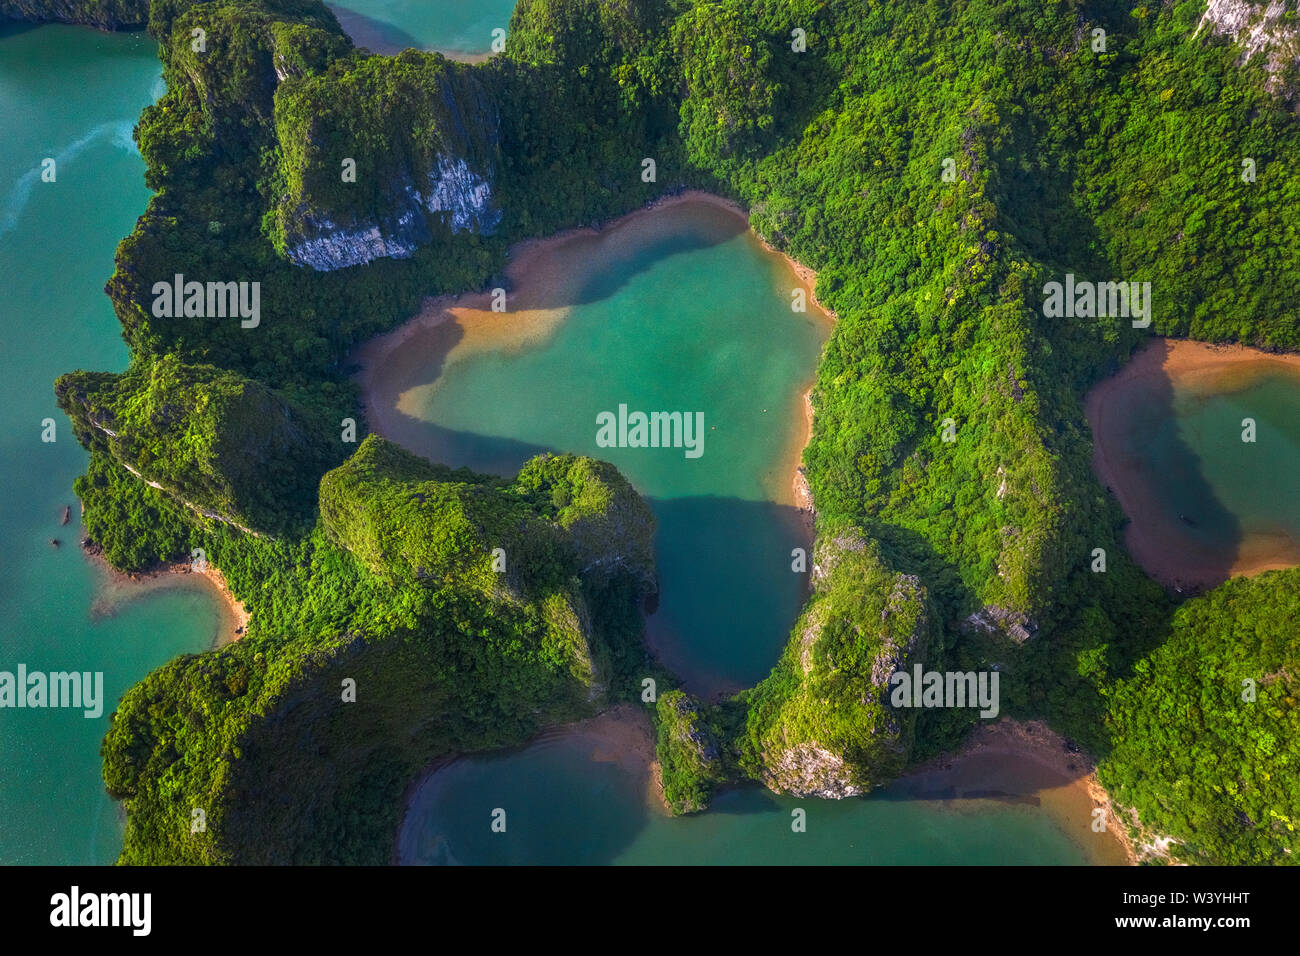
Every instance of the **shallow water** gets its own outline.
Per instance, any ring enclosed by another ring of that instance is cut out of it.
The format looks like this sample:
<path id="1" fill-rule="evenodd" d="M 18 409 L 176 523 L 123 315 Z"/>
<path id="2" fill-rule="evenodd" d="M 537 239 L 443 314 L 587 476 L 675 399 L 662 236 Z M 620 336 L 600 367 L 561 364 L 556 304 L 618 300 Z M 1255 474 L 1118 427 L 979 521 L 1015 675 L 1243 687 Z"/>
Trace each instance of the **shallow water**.
<path id="1" fill-rule="evenodd" d="M 792 571 L 792 550 L 809 546 L 808 531 L 793 504 L 792 483 L 804 430 L 803 397 L 829 329 L 827 317 L 791 311 L 797 279 L 781 258 L 764 250 L 739 217 L 710 203 L 694 201 L 656 208 L 597 236 L 578 236 L 528 269 L 505 314 L 475 310 L 404 345 L 389 378 L 401 419 L 388 435 L 439 462 L 510 475 L 530 456 L 546 449 L 611 460 L 648 500 L 660 521 L 656 546 L 661 601 L 649 621 L 650 639 L 663 658 L 695 691 L 710 694 L 754 684 L 771 670 L 806 594 L 806 574 Z M 703 443 L 696 458 L 682 448 L 601 447 L 597 440 L 601 413 L 618 414 L 621 405 L 631 411 L 703 413 Z"/>
<path id="2" fill-rule="evenodd" d="M 1197 521 L 1191 536 L 1217 544 L 1221 539 L 1230 546 L 1256 535 L 1285 534 L 1292 542 L 1300 542 L 1300 373 L 1269 372 L 1221 384 L 1222 390 L 1175 386 L 1173 421 L 1161 424 L 1148 448 L 1153 468 L 1159 468 L 1176 455 L 1176 442 L 1189 449 L 1198 463 L 1208 491 L 1232 520 L 1222 521 L 1214 504 L 1198 498 L 1199 484 L 1169 482 L 1169 506 Z M 1254 443 L 1243 442 L 1243 420 L 1254 419 L 1258 432 Z"/>
<path id="3" fill-rule="evenodd" d="M 392 53 L 409 48 L 441 51 L 450 54 L 475 55 L 490 52 L 494 29 L 507 30 L 516 0 L 356 0 L 342 0 L 329 3 L 341 24 L 358 46 L 365 46 L 377 53 Z"/>
<path id="4" fill-rule="evenodd" d="M 124 369 L 128 355 L 103 286 L 113 271 L 113 251 L 148 202 L 143 165 L 130 136 L 139 111 L 163 90 L 154 42 L 141 34 L 104 34 L 82 27 L 0 24 L 0 273 L 6 280 L 0 319 L 0 527 L 0 622 L 0 670 L 13 673 L 21 662 L 31 671 L 103 671 L 106 702 L 97 720 L 70 709 L 0 709 L 0 863 L 109 863 L 121 849 L 121 815 L 102 787 L 99 747 L 117 700 L 129 686 L 178 653 L 202 650 L 214 642 L 222 620 L 219 602 L 200 582 L 180 580 L 132 598 L 130 590 L 114 589 L 110 614 L 104 612 L 105 575 L 82 557 L 73 482 L 87 462 L 54 398 L 53 380 L 72 369 Z M 42 419 L 56 420 L 56 442 L 41 442 Z M 55 159 L 55 182 L 41 182 L 41 162 Z M 65 505 L 72 505 L 72 522 L 59 524 Z"/>
<path id="5" fill-rule="evenodd" d="M 1300 563 L 1300 368 L 1246 349 L 1225 353 L 1194 343 L 1156 343 L 1129 369 L 1101 387 L 1089 402 L 1105 480 L 1114 486 L 1131 521 L 1127 540 L 1136 558 L 1156 577 L 1171 584 L 1210 587 L 1232 576 Z M 1255 441 L 1244 441 L 1247 421 L 1254 422 Z"/>

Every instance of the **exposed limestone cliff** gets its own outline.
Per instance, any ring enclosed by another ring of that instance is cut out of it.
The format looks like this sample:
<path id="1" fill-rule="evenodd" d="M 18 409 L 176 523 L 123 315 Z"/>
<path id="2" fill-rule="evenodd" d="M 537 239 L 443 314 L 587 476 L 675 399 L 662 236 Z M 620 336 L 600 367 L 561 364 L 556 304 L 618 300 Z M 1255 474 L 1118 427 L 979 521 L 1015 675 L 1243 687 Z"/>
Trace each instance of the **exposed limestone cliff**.
<path id="1" fill-rule="evenodd" d="M 992 634 L 1001 634 L 1018 643 L 1023 643 L 1031 639 L 1037 631 L 1037 624 L 1022 612 L 993 605 L 987 605 L 969 616 L 962 624 L 969 630 Z"/>
<path id="2" fill-rule="evenodd" d="M 1204 31 L 1220 36 L 1229 36 L 1242 48 L 1241 65 L 1260 54 L 1265 57 L 1264 67 L 1268 76 L 1265 89 L 1274 94 L 1295 92 L 1284 89 L 1284 73 L 1300 60 L 1300 28 L 1294 19 L 1285 19 L 1287 4 L 1282 0 L 1271 0 L 1267 4 L 1248 0 L 1210 0 L 1194 34 L 1199 35 Z"/>
<path id="3" fill-rule="evenodd" d="M 496 109 L 477 80 L 467 71 L 437 55 L 409 51 L 396 58 L 374 57 L 357 60 L 347 72 L 285 79 L 275 97 L 275 120 L 288 188 L 276 210 L 276 243 L 290 261 L 322 272 L 362 264 L 381 257 L 408 258 L 420 247 L 461 232 L 492 234 L 501 220 L 492 183 L 498 148 Z M 410 117 L 428 118 L 413 124 Z"/>
<path id="4" fill-rule="evenodd" d="M 825 799 L 841 799 L 866 793 L 866 783 L 858 783 L 855 775 L 842 757 L 814 743 L 803 742 L 771 753 L 764 783 L 777 792 L 800 796 L 810 796 Z"/>

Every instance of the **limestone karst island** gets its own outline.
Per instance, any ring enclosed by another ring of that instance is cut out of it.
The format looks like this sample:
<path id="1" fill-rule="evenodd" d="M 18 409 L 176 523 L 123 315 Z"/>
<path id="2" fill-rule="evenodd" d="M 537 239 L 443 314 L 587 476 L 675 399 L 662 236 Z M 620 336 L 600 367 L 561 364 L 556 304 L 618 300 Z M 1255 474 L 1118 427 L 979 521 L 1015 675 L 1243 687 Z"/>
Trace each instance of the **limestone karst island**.
<path id="1" fill-rule="evenodd" d="M 1300 13 L 1275 0 L 0 0 L 0 393 L 0 618 L 0 863 L 56 865 L 722 864 L 1283 866 L 1300 860 Z M 1097 904 L 1104 919 L 1127 913 L 1118 891 Z"/>

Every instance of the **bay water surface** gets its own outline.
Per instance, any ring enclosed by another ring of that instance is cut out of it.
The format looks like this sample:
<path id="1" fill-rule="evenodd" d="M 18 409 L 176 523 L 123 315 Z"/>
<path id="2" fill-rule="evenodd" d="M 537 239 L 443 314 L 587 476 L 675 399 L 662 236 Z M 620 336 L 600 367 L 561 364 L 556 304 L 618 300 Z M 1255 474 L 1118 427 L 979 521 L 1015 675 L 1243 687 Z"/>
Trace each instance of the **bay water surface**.
<path id="1" fill-rule="evenodd" d="M 1125 540 L 1137 561 L 1158 580 L 1182 589 L 1214 587 L 1228 578 L 1300 565 L 1300 357 L 1182 340 L 1157 339 L 1137 354 L 1119 374 L 1101 384 L 1089 396 L 1087 406 L 1096 444 L 1095 464 L 1104 483 L 1116 494 L 1131 522 Z"/>
<path id="2" fill-rule="evenodd" d="M 816 312 L 792 313 L 789 299 L 799 281 L 727 212 L 687 203 L 598 236 L 577 237 L 562 257 L 534 261 L 535 299 L 512 303 L 512 324 L 474 301 L 410 340 L 385 374 L 393 403 L 386 433 L 434 459 L 507 474 L 539 450 L 573 451 L 614 461 L 652 504 L 661 525 L 656 544 L 662 594 L 649 633 L 656 650 L 703 695 L 724 693 L 760 680 L 775 661 L 806 593 L 804 577 L 791 571 L 791 550 L 809 542 L 790 484 L 803 439 L 802 402 L 829 326 Z M 5 26 L 0 37 L 0 271 L 14 279 L 0 318 L 0 434 L 6 466 L 0 474 L 0 581 L 0 669 L 104 671 L 107 703 L 97 720 L 72 711 L 0 711 L 0 862 L 111 862 L 121 845 L 121 815 L 102 789 L 98 750 L 112 706 L 130 684 L 175 654 L 212 646 L 222 621 L 217 598 L 195 580 L 137 591 L 114 586 L 80 555 L 71 484 L 86 462 L 52 396 L 52 380 L 70 368 L 121 369 L 128 358 L 102 284 L 112 272 L 112 252 L 149 198 L 129 132 L 141 108 L 162 90 L 153 42 L 141 35 L 107 35 L 81 28 Z M 924 791 L 906 780 L 865 800 L 796 802 L 753 787 L 721 794 L 709 813 L 671 820 L 649 798 L 644 763 L 613 755 L 591 735 L 561 731 L 519 751 L 457 760 L 429 775 L 414 793 L 398 842 L 402 862 L 1069 863 L 1115 861 L 1086 831 L 1086 807 L 1049 814 L 1046 783 L 988 761 Z M 407 45 L 481 53 L 513 6 L 348 0 L 347 7 L 418 41 Z M 635 410 L 704 412 L 704 454 L 693 460 L 677 449 L 605 448 L 595 444 L 597 413 Z M 509 835 L 492 833 L 488 814 L 498 805 L 510 808 Z M 49 155 L 59 164 L 56 183 L 40 182 L 40 160 Z M 40 422 L 55 417 L 60 440 L 40 443 Z M 791 830 L 792 810 L 807 812 L 806 833 Z M 58 525 L 65 504 L 73 504 L 73 524 Z"/>
<path id="3" fill-rule="evenodd" d="M 130 231 L 150 196 L 143 182 L 144 166 L 130 135 L 140 111 L 163 91 L 155 43 L 142 34 L 108 34 L 81 27 L 0 23 L 0 273 L 6 280 L 0 307 L 0 585 L 0 670 L 103 672 L 102 714 L 92 719 L 73 709 L 0 709 L 0 864 L 112 863 L 121 848 L 122 811 L 107 795 L 100 774 L 99 746 L 117 701 L 132 684 L 179 653 L 212 647 L 223 625 L 222 604 L 204 580 L 185 576 L 140 587 L 116 582 L 83 556 L 74 481 L 88 460 L 55 402 L 52 383 L 59 374 L 79 368 L 112 371 L 124 369 L 129 357 L 103 284 L 112 275 L 114 247 Z M 54 419 L 56 441 L 42 442 L 42 421 Z M 54 182 L 42 182 L 42 162 L 54 159 Z M 71 522 L 61 525 L 64 506 L 71 506 Z"/>
<path id="4" fill-rule="evenodd" d="M 490 51 L 496 29 L 507 30 L 516 0 L 340 0 L 328 4 L 356 45 L 365 47 L 376 53 L 392 54 L 404 49 L 437 50 L 453 58 L 478 58 Z"/>

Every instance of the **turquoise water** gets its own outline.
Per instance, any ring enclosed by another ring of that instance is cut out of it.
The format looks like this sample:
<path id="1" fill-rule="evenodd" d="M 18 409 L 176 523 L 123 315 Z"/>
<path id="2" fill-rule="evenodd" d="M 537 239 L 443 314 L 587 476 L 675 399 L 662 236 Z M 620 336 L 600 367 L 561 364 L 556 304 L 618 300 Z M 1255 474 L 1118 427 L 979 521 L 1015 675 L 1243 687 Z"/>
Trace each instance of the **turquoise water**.
<path id="1" fill-rule="evenodd" d="M 7 586 L 0 596 L 0 668 L 104 670 L 108 707 L 97 721 L 73 711 L 0 711 L 0 863 L 109 862 L 120 848 L 120 817 L 100 783 L 98 749 L 113 701 L 135 680 L 176 653 L 208 647 L 217 631 L 218 609 L 206 593 L 187 583 L 103 606 L 101 576 L 76 552 L 77 526 L 57 524 L 85 458 L 54 406 L 50 382 L 70 368 L 121 369 L 128 358 L 102 286 L 112 269 L 112 250 L 148 200 L 129 130 L 142 105 L 161 91 L 152 43 L 145 38 L 52 26 L 0 29 L 0 272 L 10 280 L 0 323 L 0 438 L 5 466 L 0 472 L 0 571 Z M 546 342 L 508 354 L 482 353 L 481 371 L 498 376 L 479 409 L 511 405 L 519 416 L 481 417 L 454 397 L 458 381 L 472 392 L 478 377 L 449 366 L 427 409 L 432 434 L 488 461 L 512 460 L 541 446 L 583 451 L 616 461 L 651 500 L 662 521 L 658 547 L 664 602 L 651 620 L 682 671 L 704 686 L 752 683 L 774 662 L 802 598 L 802 581 L 789 571 L 789 549 L 800 537 L 791 509 L 774 504 L 773 488 L 788 480 L 780 460 L 789 423 L 798 413 L 798 386 L 811 377 L 823 331 L 788 310 L 788 280 L 750 239 L 698 226 L 665 234 L 584 288 L 572 313 Z M 977 801 L 964 810 L 901 791 L 845 802 L 793 801 L 753 789 L 723 794 L 703 817 L 670 821 L 646 807 L 643 782 L 620 765 L 593 760 L 589 746 L 560 738 L 521 751 L 455 762 L 421 788 L 402 834 L 405 861 L 520 862 L 1083 862 L 1080 846 L 1035 807 Z M 675 408 L 705 412 L 706 454 L 696 462 L 663 450 L 595 448 L 593 415 L 623 401 L 634 409 Z M 497 805 L 510 808 L 508 835 L 491 834 L 487 815 Z M 46 155 L 58 159 L 58 183 L 41 183 L 35 170 Z M 59 441 L 40 443 L 40 419 L 58 421 Z M 790 832 L 790 810 L 807 809 L 807 833 Z"/>
<path id="2" fill-rule="evenodd" d="M 507 30 L 516 0 L 343 0 L 329 5 L 356 43 L 377 52 L 395 51 L 406 48 L 431 49 L 466 54 L 481 54 L 490 51 L 494 29 Z"/>
<path id="3" fill-rule="evenodd" d="M 115 703 L 130 685 L 178 653 L 209 647 L 219 630 L 219 606 L 195 583 L 181 583 L 102 606 L 103 575 L 82 558 L 73 483 L 87 460 L 54 400 L 52 384 L 57 374 L 77 368 L 115 370 L 125 367 L 128 355 L 103 285 L 112 273 L 114 246 L 130 231 L 149 196 L 130 133 L 139 111 L 163 90 L 154 42 L 141 35 L 111 35 L 77 27 L 0 25 L 0 273 L 6 280 L 0 313 L 0 506 L 0 621 L 0 669 L 103 671 L 106 705 L 99 719 L 86 719 L 81 711 L 0 709 L 0 863 L 108 863 L 122 845 L 119 813 L 100 780 L 99 746 Z M 47 156 L 56 160 L 56 182 L 41 182 L 40 165 Z M 57 441 L 41 443 L 41 421 L 55 418 Z M 72 504 L 71 524 L 60 526 L 63 506 Z"/>
<path id="4" fill-rule="evenodd" d="M 741 219 L 705 202 L 665 207 L 597 239 L 583 238 L 570 250 L 565 299 L 552 304 L 569 312 L 547 335 L 509 342 L 510 317 L 500 317 L 497 331 L 471 330 L 465 344 L 506 335 L 499 343 L 430 354 L 423 375 L 414 374 L 407 413 L 425 424 L 423 440 L 413 429 L 395 436 L 438 461 L 508 475 L 541 449 L 611 460 L 650 503 L 658 519 L 659 606 L 649 621 L 650 639 L 667 664 L 701 694 L 749 686 L 766 676 L 782 649 L 806 593 L 807 574 L 793 572 L 791 551 L 809 544 L 807 532 L 790 500 L 802 414 L 802 391 L 810 381 L 829 329 L 827 320 L 791 310 L 791 289 L 798 281 L 779 258 L 763 251 Z M 703 443 L 694 459 L 681 448 L 601 447 L 596 420 L 603 413 L 618 414 L 620 404 L 632 411 L 703 414 Z"/>
<path id="5" fill-rule="evenodd" d="M 878 864 L 904 865 L 1019 864 L 1085 864 L 1089 854 L 1037 806 L 981 800 L 950 802 L 915 798 L 902 784 L 868 798 L 833 801 L 779 797 L 757 786 L 722 793 L 705 814 L 673 819 L 646 804 L 644 780 L 616 763 L 591 759 L 591 744 L 559 737 L 511 754 L 461 759 L 437 772 L 417 791 L 399 836 L 399 862 L 410 864 Z M 492 811 L 505 809 L 506 832 L 492 831 Z M 792 812 L 805 810 L 805 832 L 794 832 Z"/>
<path id="6" fill-rule="evenodd" d="M 1300 543 L 1300 374 L 1277 372 L 1254 377 L 1246 386 L 1211 395 L 1174 386 L 1174 418 L 1155 431 L 1155 439 L 1149 446 L 1151 455 L 1165 464 L 1178 458 L 1178 445 L 1190 451 L 1198 465 L 1204 483 L 1168 481 L 1171 506 L 1199 521 L 1195 532 L 1212 541 L 1226 537 L 1230 551 L 1234 537 L 1281 532 Z M 1242 442 L 1244 419 L 1254 419 L 1257 430 L 1255 443 Z M 1200 497 L 1207 490 L 1213 501 Z"/>
<path id="7" fill-rule="evenodd" d="M 735 220 L 708 204 L 691 203 L 654 210 L 625 225 L 563 246 L 561 261 L 547 263 L 543 274 L 564 276 L 565 299 L 540 303 L 564 316 L 557 322 L 519 316 L 472 313 L 405 342 L 400 361 L 418 365 L 396 387 L 406 418 L 392 436 L 434 459 L 505 474 L 542 448 L 611 459 L 649 500 L 660 521 L 656 551 L 662 586 L 659 608 L 647 619 L 652 644 L 691 687 L 706 693 L 751 684 L 765 677 L 778 657 L 805 596 L 803 576 L 790 572 L 790 549 L 806 541 L 792 506 L 778 504 L 791 479 L 790 441 L 798 436 L 803 390 L 814 371 L 828 326 L 789 308 L 794 275 Z M 647 804 L 645 773 L 617 739 L 602 748 L 622 755 L 621 763 L 599 759 L 590 737 L 558 735 L 510 753 L 461 759 L 433 773 L 417 790 L 398 838 L 399 860 L 408 863 L 1085 863 L 1087 837 L 1068 833 L 1036 800 L 930 799 L 906 782 L 867 799 L 829 801 L 780 798 L 758 787 L 725 792 L 705 815 L 673 820 Z M 689 461 L 680 449 L 599 447 L 596 416 L 622 403 L 630 409 L 704 411 L 704 455 Z M 963 790 L 1032 794 L 1038 785 L 1006 782 L 1020 771 L 996 766 Z M 489 825 L 494 808 L 507 810 L 507 831 L 495 834 Z M 1071 815 L 1072 827 L 1086 830 L 1087 798 Z M 791 812 L 806 810 L 807 832 L 793 833 Z"/>
<path id="8" fill-rule="evenodd" d="M 1300 564 L 1300 372 L 1266 362 L 1262 356 L 1260 361 L 1229 366 L 1208 379 L 1203 375 L 1161 374 L 1123 380 L 1123 389 L 1107 399 L 1120 428 L 1101 434 L 1109 455 L 1124 465 L 1124 472 L 1115 476 L 1128 494 L 1127 509 L 1140 534 L 1137 556 L 1150 564 L 1158 558 L 1163 577 L 1208 587 L 1255 568 Z M 1255 442 L 1243 441 L 1243 421 L 1255 421 Z"/>

